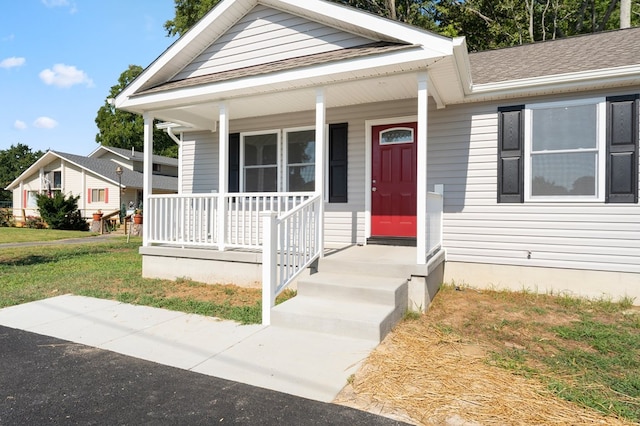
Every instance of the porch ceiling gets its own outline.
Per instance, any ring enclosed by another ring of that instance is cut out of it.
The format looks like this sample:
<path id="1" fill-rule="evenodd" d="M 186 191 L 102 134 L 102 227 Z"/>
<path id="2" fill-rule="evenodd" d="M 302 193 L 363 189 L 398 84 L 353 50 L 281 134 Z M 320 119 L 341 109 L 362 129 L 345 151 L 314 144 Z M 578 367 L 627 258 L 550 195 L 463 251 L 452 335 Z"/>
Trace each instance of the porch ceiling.
<path id="1" fill-rule="evenodd" d="M 417 98 L 417 87 L 416 72 L 403 74 L 343 82 L 325 87 L 325 102 L 327 108 L 412 98 Z M 237 97 L 227 100 L 231 119 L 236 119 L 295 112 L 300 111 L 311 111 L 315 110 L 316 94 L 316 87 L 308 87 L 300 89 L 285 90 L 250 96 Z M 204 130 L 215 131 L 215 124 L 219 116 L 218 100 L 189 105 L 155 110 L 152 116 L 161 120 L 178 124 L 191 131 Z"/>

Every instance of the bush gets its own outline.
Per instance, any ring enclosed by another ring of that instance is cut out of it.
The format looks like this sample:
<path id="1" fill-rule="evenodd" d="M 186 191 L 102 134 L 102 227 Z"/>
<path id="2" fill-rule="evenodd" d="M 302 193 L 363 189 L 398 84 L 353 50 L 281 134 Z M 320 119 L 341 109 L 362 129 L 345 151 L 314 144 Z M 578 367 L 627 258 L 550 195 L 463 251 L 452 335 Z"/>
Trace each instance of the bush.
<path id="1" fill-rule="evenodd" d="M 46 224 L 42 219 L 41 217 L 35 216 L 31 216 L 31 215 L 26 217 L 25 223 L 25 227 L 27 228 L 38 229 L 42 229 L 46 228 Z"/>
<path id="2" fill-rule="evenodd" d="M 0 227 L 11 227 L 15 225 L 12 213 L 10 209 L 0 209 Z"/>
<path id="3" fill-rule="evenodd" d="M 68 230 L 88 230 L 90 225 L 83 219 L 77 205 L 79 197 L 71 195 L 67 198 L 61 192 L 55 192 L 51 197 L 44 194 L 37 195 L 37 204 L 42 218 L 48 225 L 51 229 Z"/>

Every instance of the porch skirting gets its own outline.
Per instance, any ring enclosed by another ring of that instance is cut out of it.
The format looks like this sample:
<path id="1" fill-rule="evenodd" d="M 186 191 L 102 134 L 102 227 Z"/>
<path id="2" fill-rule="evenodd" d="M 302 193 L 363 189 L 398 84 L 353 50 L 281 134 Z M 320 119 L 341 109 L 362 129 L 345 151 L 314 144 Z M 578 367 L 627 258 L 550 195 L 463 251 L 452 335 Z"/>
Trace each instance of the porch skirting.
<path id="1" fill-rule="evenodd" d="M 534 293 L 576 296 L 594 299 L 610 299 L 616 301 L 624 297 L 634 298 L 634 305 L 640 305 L 640 274 L 620 272 L 556 268 L 458 262 L 447 260 L 444 272 L 444 282 L 453 282 L 457 285 L 468 285 L 473 288 L 498 290 L 527 291 Z"/>
<path id="2" fill-rule="evenodd" d="M 142 274 L 144 278 L 171 279 L 186 279 L 209 284 L 234 284 L 239 286 L 260 288 L 262 277 L 262 253 L 258 251 L 239 251 L 233 250 L 223 251 L 162 246 L 141 247 L 139 251 L 142 256 Z"/>

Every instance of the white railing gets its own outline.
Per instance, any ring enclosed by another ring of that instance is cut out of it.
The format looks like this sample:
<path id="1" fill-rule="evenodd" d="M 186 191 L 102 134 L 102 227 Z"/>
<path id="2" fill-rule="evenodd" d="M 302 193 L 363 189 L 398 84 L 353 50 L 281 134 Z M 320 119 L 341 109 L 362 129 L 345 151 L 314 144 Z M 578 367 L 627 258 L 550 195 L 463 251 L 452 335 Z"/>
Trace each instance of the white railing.
<path id="1" fill-rule="evenodd" d="M 269 325 L 271 309 L 275 304 L 276 297 L 305 269 L 320 256 L 320 219 L 321 200 L 320 196 L 313 196 L 286 213 L 279 215 L 275 212 L 266 212 L 262 214 L 263 226 L 263 254 L 262 258 L 263 268 L 262 291 L 262 321 L 263 325 Z"/>
<path id="2" fill-rule="evenodd" d="M 190 245 L 201 246 L 217 246 L 219 233 L 216 211 L 217 213 L 220 197 L 216 194 L 200 194 L 178 195 L 172 194 L 170 195 L 153 195 L 149 197 L 149 205 L 145 207 L 144 220 L 149 222 L 149 234 L 148 239 L 150 243 Z"/>
<path id="3" fill-rule="evenodd" d="M 443 232 L 443 190 L 442 185 L 436 185 L 436 192 L 427 192 L 427 208 L 426 245 L 426 258 L 427 260 L 442 248 Z"/>
<path id="4" fill-rule="evenodd" d="M 225 230 L 225 245 L 240 248 L 258 248 L 262 246 L 262 225 L 261 212 L 275 212 L 278 216 L 293 209 L 312 197 L 314 193 L 243 193 L 225 194 L 224 203 L 226 213 L 225 218 L 226 223 Z"/>
<path id="5" fill-rule="evenodd" d="M 274 211 L 279 215 L 296 207 L 311 197 L 313 193 L 235 193 L 222 195 L 218 194 L 154 195 L 149 197 L 149 206 L 145 206 L 145 220 L 150 220 L 148 242 L 155 244 L 178 244 L 182 246 L 227 247 L 258 249 L 262 246 L 262 225 L 260 213 L 266 211 Z M 223 216 L 219 216 L 220 207 L 224 212 Z"/>

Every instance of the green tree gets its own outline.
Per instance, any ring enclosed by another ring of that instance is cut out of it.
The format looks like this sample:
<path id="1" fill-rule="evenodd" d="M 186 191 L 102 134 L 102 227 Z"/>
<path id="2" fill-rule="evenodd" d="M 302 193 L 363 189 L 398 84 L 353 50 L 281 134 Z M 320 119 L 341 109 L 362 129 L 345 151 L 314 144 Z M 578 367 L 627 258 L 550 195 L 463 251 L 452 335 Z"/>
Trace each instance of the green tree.
<path id="1" fill-rule="evenodd" d="M 438 31 L 447 36 L 465 36 L 470 50 L 477 51 L 565 37 L 620 28 L 620 0 L 614 0 L 443 0 L 439 0 L 435 6 L 434 20 L 438 23 Z M 635 0 L 632 5 L 631 18 L 631 26 L 640 26 L 640 1 Z"/>
<path id="2" fill-rule="evenodd" d="M 436 30 L 432 15 L 434 0 L 425 1 L 421 0 L 331 0 L 335 2 L 365 10 L 375 14 L 421 27 Z M 220 0 L 175 0 L 175 18 L 165 22 L 164 26 L 168 36 L 182 35 L 194 25 L 210 10 L 220 2 Z"/>
<path id="3" fill-rule="evenodd" d="M 36 194 L 36 200 L 40 215 L 51 229 L 70 230 L 88 230 L 88 223 L 82 217 L 77 204 L 80 196 L 76 196 L 70 195 L 66 198 L 61 192 L 55 191 L 51 197 L 46 194 Z"/>
<path id="4" fill-rule="evenodd" d="M 11 145 L 9 149 L 4 150 L 0 150 L 0 201 L 12 201 L 12 192 L 3 190 L 21 174 L 44 154 L 41 150 L 33 152 L 29 146 L 19 143 L 16 145 Z"/>
<path id="5" fill-rule="evenodd" d="M 108 99 L 114 98 L 143 71 L 142 67 L 135 65 L 131 65 L 119 77 L 117 85 L 112 86 L 103 106 L 98 111 L 95 121 L 99 130 L 95 141 L 106 146 L 116 147 L 128 149 L 134 148 L 143 152 L 144 144 L 144 121 L 142 116 L 115 108 L 115 106 L 109 103 Z M 154 154 L 177 157 L 178 148 L 174 141 L 163 131 L 154 127 Z"/>
<path id="6" fill-rule="evenodd" d="M 168 36 L 182 35 L 186 32 L 206 14 L 210 10 L 222 0 L 175 0 L 175 16 L 173 20 L 169 20 L 165 22 L 164 27 L 167 32 Z"/>

